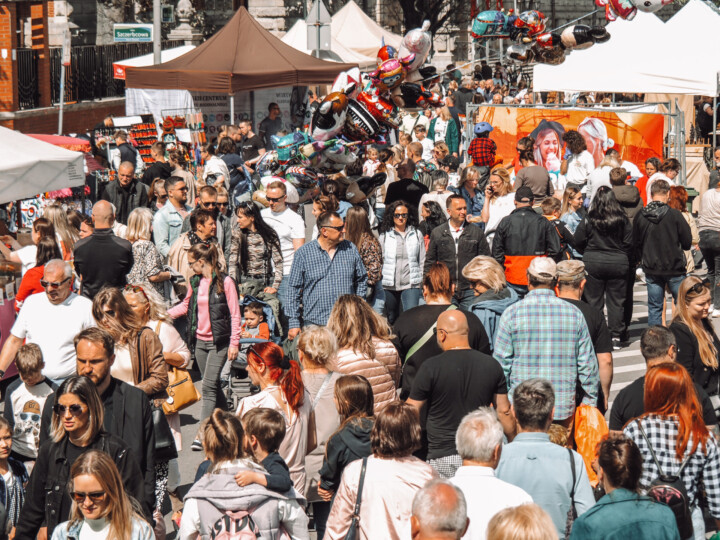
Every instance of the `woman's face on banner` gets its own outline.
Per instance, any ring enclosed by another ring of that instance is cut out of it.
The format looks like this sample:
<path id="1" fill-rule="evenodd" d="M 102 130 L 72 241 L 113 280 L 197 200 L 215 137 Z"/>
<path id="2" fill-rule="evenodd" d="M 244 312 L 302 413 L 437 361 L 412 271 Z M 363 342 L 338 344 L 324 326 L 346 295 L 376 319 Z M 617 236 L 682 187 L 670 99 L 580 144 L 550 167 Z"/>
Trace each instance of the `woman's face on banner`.
<path id="1" fill-rule="evenodd" d="M 594 137 L 587 133 L 584 127 L 579 127 L 578 131 L 583 138 L 585 142 L 587 147 L 587 151 L 593 156 L 595 163 L 596 168 L 602 159 L 603 159 L 604 155 L 602 148 L 602 140 L 598 138 Z"/>
<path id="2" fill-rule="evenodd" d="M 547 129 L 540 133 L 536 142 L 536 145 L 540 150 L 543 162 L 544 164 L 550 154 L 555 154 L 555 156 L 559 156 L 559 141 L 557 133 L 551 129 Z"/>

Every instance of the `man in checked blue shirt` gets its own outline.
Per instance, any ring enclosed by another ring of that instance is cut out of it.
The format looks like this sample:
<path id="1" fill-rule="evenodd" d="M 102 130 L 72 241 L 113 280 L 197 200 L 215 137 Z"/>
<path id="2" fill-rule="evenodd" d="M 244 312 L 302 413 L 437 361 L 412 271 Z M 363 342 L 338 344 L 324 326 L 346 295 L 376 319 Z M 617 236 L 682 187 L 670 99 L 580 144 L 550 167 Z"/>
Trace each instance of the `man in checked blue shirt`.
<path id="1" fill-rule="evenodd" d="M 537 257 L 531 261 L 527 271 L 529 292 L 524 299 L 508 307 L 501 317 L 496 335 L 493 354 L 503 367 L 508 384 L 509 395 L 522 382 L 529 379 L 540 378 L 550 381 L 555 391 L 554 421 L 571 429 L 576 403 L 576 385 L 582 389 L 582 402 L 597 407 L 599 380 L 598 364 L 585 319 L 578 308 L 556 297 L 554 290 L 557 278 L 556 262 L 547 257 Z"/>
<path id="2" fill-rule="evenodd" d="M 345 294 L 365 295 L 367 274 L 357 248 L 350 242 L 344 239 L 344 224 L 342 219 L 336 212 L 326 212 L 317 217 L 318 238 L 300 247 L 295 253 L 290 274 L 288 287 L 283 309 L 289 320 L 288 338 L 293 339 L 299 334 L 301 327 L 311 325 L 325 326 L 337 298 Z"/>

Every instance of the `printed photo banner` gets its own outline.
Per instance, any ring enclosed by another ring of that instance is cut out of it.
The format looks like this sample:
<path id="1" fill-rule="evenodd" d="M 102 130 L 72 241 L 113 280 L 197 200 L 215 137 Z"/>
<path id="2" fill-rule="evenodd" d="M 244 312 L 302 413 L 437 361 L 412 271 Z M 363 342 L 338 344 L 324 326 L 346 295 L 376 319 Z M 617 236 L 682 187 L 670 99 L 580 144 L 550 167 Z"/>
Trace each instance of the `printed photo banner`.
<path id="1" fill-rule="evenodd" d="M 664 115 L 655 113 L 619 112 L 588 110 L 545 109 L 483 106 L 478 109 L 476 120 L 489 122 L 495 128 L 489 137 L 498 145 L 497 154 L 507 166 L 517 157 L 516 144 L 521 137 L 533 136 L 537 142 L 534 151 L 536 163 L 546 167 L 551 174 L 558 172 L 560 163 L 566 152 L 566 147 L 561 135 L 567 130 L 577 130 L 584 138 L 589 152 L 593 155 L 596 166 L 601 162 L 607 149 L 614 148 L 619 151 L 623 161 L 633 162 L 644 173 L 644 162 L 651 157 L 663 157 Z"/>

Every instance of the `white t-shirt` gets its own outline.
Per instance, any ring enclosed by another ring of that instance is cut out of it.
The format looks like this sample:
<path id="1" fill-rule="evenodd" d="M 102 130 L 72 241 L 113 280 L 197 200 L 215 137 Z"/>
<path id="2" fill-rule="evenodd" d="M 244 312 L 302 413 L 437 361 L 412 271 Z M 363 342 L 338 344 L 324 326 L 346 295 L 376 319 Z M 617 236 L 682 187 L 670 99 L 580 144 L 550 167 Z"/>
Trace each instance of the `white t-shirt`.
<path id="1" fill-rule="evenodd" d="M 568 169 L 566 175 L 566 183 L 584 186 L 590 173 L 595 169 L 594 160 L 593 156 L 586 149 L 578 155 L 572 155 L 568 160 Z"/>
<path id="2" fill-rule="evenodd" d="M 41 348 L 45 365 L 42 374 L 56 382 L 61 381 L 76 373 L 76 357 L 73 339 L 84 328 L 95 326 L 95 321 L 92 314 L 92 302 L 88 299 L 73 293 L 61 304 L 53 305 L 45 293 L 32 295 L 26 299 L 11 330 L 11 334 L 30 343 L 35 343 Z"/>
<path id="3" fill-rule="evenodd" d="M 630 172 L 630 177 L 633 178 L 638 179 L 644 175 L 635 164 L 631 162 L 627 161 L 622 161 L 621 167 L 625 169 L 629 174 Z"/>
<path id="4" fill-rule="evenodd" d="M 448 124 L 448 121 L 446 121 L 441 118 L 436 118 L 434 126 L 434 142 L 445 142 L 445 138 Z"/>
<path id="5" fill-rule="evenodd" d="M 289 276 L 294 256 L 293 239 L 305 239 L 305 225 L 301 216 L 288 208 L 278 213 L 274 212 L 269 208 L 261 210 L 261 215 L 268 225 L 272 227 L 278 234 L 283 258 L 283 275 Z"/>
<path id="6" fill-rule="evenodd" d="M 433 155 L 434 146 L 434 142 L 429 139 L 430 138 L 425 137 L 422 141 L 419 141 L 423 148 L 422 159 L 428 161 L 432 159 Z"/>
<path id="7" fill-rule="evenodd" d="M 515 194 L 512 192 L 490 201 L 489 216 L 488 222 L 486 224 L 485 229 L 488 242 L 491 244 L 495 231 L 501 220 L 515 210 L 514 198 Z"/>
<path id="8" fill-rule="evenodd" d="M 35 266 L 36 264 L 37 246 L 33 244 L 23 247 L 15 252 L 20 260 L 22 265 L 21 272 L 24 277 L 26 271 Z"/>
<path id="9" fill-rule="evenodd" d="M 22 382 L 14 388 L 15 384 L 11 384 L 9 399 L 11 404 L 14 423 L 13 436 L 13 451 L 30 458 L 36 458 L 38 453 L 41 421 L 41 416 L 47 397 L 54 392 L 50 385 L 44 381 L 32 386 L 28 386 Z"/>
<path id="10" fill-rule="evenodd" d="M 96 520 L 88 519 L 84 520 L 80 530 L 78 540 L 97 540 L 106 539 L 109 535 L 110 521 L 104 518 Z"/>

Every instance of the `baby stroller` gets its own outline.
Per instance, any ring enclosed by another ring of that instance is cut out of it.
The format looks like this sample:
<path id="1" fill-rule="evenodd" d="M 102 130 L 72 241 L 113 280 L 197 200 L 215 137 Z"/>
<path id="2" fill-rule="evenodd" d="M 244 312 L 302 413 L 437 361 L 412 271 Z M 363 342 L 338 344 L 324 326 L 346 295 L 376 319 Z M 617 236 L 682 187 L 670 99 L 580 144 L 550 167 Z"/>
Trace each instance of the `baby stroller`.
<path id="1" fill-rule="evenodd" d="M 257 343 L 268 342 L 268 340 L 260 338 L 240 338 L 239 353 L 237 359 L 231 363 L 228 384 L 226 388 L 226 399 L 230 410 L 234 412 L 237 408 L 241 399 L 257 392 L 258 390 L 251 382 L 248 376 L 247 369 L 247 351 L 253 344 Z M 273 312 L 268 304 L 251 296 L 247 295 L 240 300 L 240 305 L 241 309 L 253 302 L 257 302 L 263 305 L 263 314 L 266 322 L 270 329 L 271 341 L 279 344 L 281 340 Z"/>

